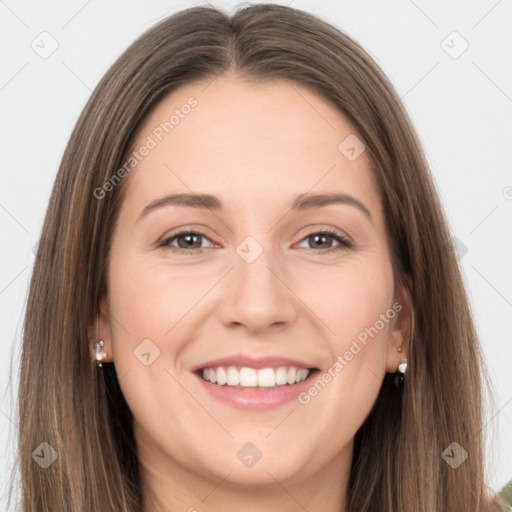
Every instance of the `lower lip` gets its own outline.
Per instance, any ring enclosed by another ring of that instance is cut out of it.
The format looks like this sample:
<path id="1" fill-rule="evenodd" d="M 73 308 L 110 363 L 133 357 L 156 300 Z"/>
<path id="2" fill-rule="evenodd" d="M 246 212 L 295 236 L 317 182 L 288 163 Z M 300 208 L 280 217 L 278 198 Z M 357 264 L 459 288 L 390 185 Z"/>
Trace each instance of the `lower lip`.
<path id="1" fill-rule="evenodd" d="M 276 408 L 295 399 L 311 385 L 311 382 L 319 372 L 319 370 L 312 370 L 306 379 L 299 383 L 281 386 L 267 390 L 261 390 L 239 389 L 224 385 L 217 385 L 205 380 L 195 373 L 194 374 L 208 392 L 214 397 L 238 409 L 260 410 Z"/>

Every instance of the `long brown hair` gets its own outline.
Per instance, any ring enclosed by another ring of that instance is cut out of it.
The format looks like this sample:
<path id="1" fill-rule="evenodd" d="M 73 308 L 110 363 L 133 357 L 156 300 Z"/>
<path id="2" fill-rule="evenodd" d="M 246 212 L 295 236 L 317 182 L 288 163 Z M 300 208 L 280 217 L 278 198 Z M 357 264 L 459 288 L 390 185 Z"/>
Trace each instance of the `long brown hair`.
<path id="1" fill-rule="evenodd" d="M 246 6 L 229 15 L 212 7 L 192 7 L 165 18 L 133 42 L 101 79 L 82 112 L 67 144 L 50 198 L 31 280 L 24 325 L 19 396 L 19 461 L 23 512 L 142 511 L 141 483 L 131 413 L 123 397 L 114 369 L 105 364 L 101 372 L 94 369 L 90 352 L 90 327 L 99 313 L 100 299 L 108 293 L 106 278 L 111 238 L 128 176 L 100 199 L 94 194 L 122 167 L 134 136 L 146 116 L 163 97 L 181 85 L 199 79 L 212 80 L 229 70 L 248 80 L 284 79 L 310 88 L 327 100 L 351 122 L 365 145 L 384 206 L 396 283 L 408 285 L 415 313 L 404 387 L 397 389 L 388 373 L 372 410 L 356 435 L 347 502 L 349 511 L 479 512 L 491 510 L 491 498 L 486 494 L 483 457 L 483 382 L 487 383 L 481 351 L 445 217 L 420 142 L 395 89 L 371 57 L 349 36 L 310 13 L 272 3 Z M 454 441 L 468 453 L 467 459 L 455 469 L 441 455 Z M 46 469 L 36 463 L 33 453 L 36 448 L 57 457 Z"/>

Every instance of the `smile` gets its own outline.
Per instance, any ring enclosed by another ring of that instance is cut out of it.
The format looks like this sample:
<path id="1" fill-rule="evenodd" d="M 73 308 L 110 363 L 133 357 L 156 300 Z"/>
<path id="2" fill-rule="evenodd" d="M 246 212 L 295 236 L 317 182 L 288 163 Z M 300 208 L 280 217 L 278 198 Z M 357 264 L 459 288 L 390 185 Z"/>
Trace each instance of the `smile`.
<path id="1" fill-rule="evenodd" d="M 274 368 L 269 367 L 256 369 L 250 367 L 219 366 L 202 368 L 193 372 L 201 386 L 214 400 L 236 409 L 255 411 L 260 411 L 277 408 L 298 399 L 299 395 L 305 391 L 320 372 L 318 368 L 301 368 L 290 366 L 286 366 Z"/>
<path id="2" fill-rule="evenodd" d="M 228 366 L 228 367 L 219 366 L 219 367 L 206 368 L 199 370 L 199 374 L 204 380 L 220 386 L 226 386 L 238 389 L 267 390 L 282 386 L 287 386 L 296 384 L 305 381 L 311 372 L 311 369 L 307 369 L 294 367 L 282 367 L 274 368 L 270 367 L 258 369 L 247 367 Z"/>

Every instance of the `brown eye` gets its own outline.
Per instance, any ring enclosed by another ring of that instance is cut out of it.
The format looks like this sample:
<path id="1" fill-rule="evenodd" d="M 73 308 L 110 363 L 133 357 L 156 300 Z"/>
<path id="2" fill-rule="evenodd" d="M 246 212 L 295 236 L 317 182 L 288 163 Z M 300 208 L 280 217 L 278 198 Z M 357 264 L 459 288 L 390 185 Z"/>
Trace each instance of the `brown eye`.
<path id="1" fill-rule="evenodd" d="M 179 232 L 178 232 L 173 235 L 162 240 L 158 246 L 169 249 L 176 252 L 182 252 L 199 251 L 203 248 L 202 243 L 202 239 L 209 239 L 204 234 L 189 230 L 184 230 Z M 176 240 L 177 242 L 177 246 L 170 244 Z"/>
<path id="2" fill-rule="evenodd" d="M 157 246 L 179 253 L 186 253 L 193 254 L 202 253 L 201 249 L 207 248 L 202 245 L 203 239 L 210 240 L 207 236 L 202 233 L 190 230 L 182 230 L 162 240 Z M 309 243 L 307 248 L 324 254 L 352 248 L 353 246 L 349 240 L 335 231 L 327 231 L 312 232 L 302 239 L 302 243 L 306 239 Z M 333 241 L 338 242 L 338 246 L 333 246 Z M 171 245 L 176 241 L 178 245 Z"/>
<path id="3" fill-rule="evenodd" d="M 186 234 L 180 235 L 175 237 L 178 242 L 178 246 L 185 249 L 190 248 L 194 249 L 195 248 L 201 248 L 201 239 L 202 235 L 196 234 Z M 183 245 L 179 243 L 183 240 Z M 199 245 L 197 242 L 199 239 Z"/>
<path id="4" fill-rule="evenodd" d="M 326 231 L 314 232 L 307 235 L 303 240 L 309 240 L 310 249 L 314 250 L 318 250 L 322 253 L 328 253 L 351 248 L 353 244 L 346 238 L 337 232 L 328 230 Z M 329 242 L 329 239 L 334 239 L 340 245 L 333 247 L 333 241 Z"/>

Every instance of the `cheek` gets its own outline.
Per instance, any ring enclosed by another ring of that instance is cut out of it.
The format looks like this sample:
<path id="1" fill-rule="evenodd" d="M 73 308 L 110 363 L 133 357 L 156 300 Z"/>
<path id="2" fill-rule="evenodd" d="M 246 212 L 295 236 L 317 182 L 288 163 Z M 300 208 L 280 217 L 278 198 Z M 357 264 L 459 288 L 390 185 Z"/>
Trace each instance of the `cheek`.
<path id="1" fill-rule="evenodd" d="M 191 309 L 198 299 L 198 283 L 193 282 L 182 272 L 167 272 L 142 258 L 128 257 L 121 259 L 112 257 L 110 277 L 111 295 L 110 305 L 113 318 L 111 323 L 113 351 L 116 371 L 123 394 L 134 416 L 153 437 L 165 418 L 166 427 L 174 436 L 186 430 L 174 413 L 191 401 L 190 397 L 176 382 L 177 372 L 173 362 L 179 359 L 181 351 L 189 338 L 182 330 L 186 322 L 178 323 Z"/>
<path id="2" fill-rule="evenodd" d="M 331 404 L 335 408 L 338 400 L 348 408 L 360 409 L 363 413 L 368 410 L 379 391 L 386 369 L 387 346 L 395 313 L 392 307 L 393 293 L 392 271 L 385 264 L 356 269 L 354 266 L 341 268 L 334 274 L 332 268 L 325 271 L 325 277 L 318 271 L 315 278 L 316 287 L 303 288 L 303 296 L 306 302 L 322 321 L 322 334 L 318 340 L 330 357 L 326 367 L 322 369 L 324 374 L 313 393 L 323 393 L 324 386 L 334 392 L 326 392 L 335 402 Z M 358 418 L 361 414 L 351 414 L 346 417 Z"/>
<path id="3" fill-rule="evenodd" d="M 118 323 L 125 327 L 124 331 L 117 327 L 117 338 L 126 338 L 127 332 L 131 333 L 130 338 L 134 341 L 148 337 L 157 340 L 164 340 L 170 336 L 165 336 L 174 325 L 190 311 L 204 292 L 204 288 L 209 281 L 200 276 L 194 276 L 191 272 L 176 270 L 171 271 L 163 266 L 149 262 L 145 259 L 134 258 L 116 262 L 112 259 L 112 272 L 110 278 L 112 294 L 111 304 L 112 312 Z"/>
<path id="4" fill-rule="evenodd" d="M 387 343 L 395 314 L 392 307 L 393 293 L 392 269 L 384 262 L 366 266 L 343 266 L 335 273 L 328 269 L 323 277 L 321 272 L 316 274 L 316 288 L 310 287 L 307 299 L 329 330 L 324 329 L 325 336 L 323 342 L 331 358 L 330 364 L 325 368 L 303 400 L 304 403 L 310 401 L 313 407 L 326 407 L 333 411 L 342 411 L 335 415 L 343 422 L 351 422 L 346 426 L 348 432 L 358 428 L 369 411 L 377 396 L 386 370 Z M 314 397 L 321 394 L 323 398 L 318 400 Z"/>
<path id="5" fill-rule="evenodd" d="M 349 263 L 341 265 L 336 269 L 329 267 L 317 269 L 314 275 L 310 276 L 310 281 L 302 273 L 301 296 L 322 321 L 328 329 L 332 347 L 336 349 L 337 353 L 345 350 L 346 344 L 371 327 L 388 311 L 392 304 L 393 294 L 393 281 L 391 268 L 384 261 L 362 265 Z M 387 336 L 389 323 L 379 322 L 377 327 L 381 338 Z"/>

